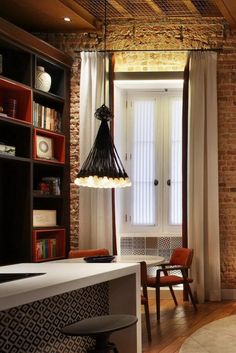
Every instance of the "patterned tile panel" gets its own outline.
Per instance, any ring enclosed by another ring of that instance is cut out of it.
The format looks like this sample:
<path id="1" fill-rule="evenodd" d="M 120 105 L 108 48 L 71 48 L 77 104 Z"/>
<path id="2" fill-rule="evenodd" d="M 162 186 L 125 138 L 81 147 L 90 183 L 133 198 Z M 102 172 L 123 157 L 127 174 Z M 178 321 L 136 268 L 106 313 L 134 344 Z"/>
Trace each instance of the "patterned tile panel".
<path id="1" fill-rule="evenodd" d="M 109 313 L 109 288 L 108 283 L 104 283 L 55 296 L 0 312 L 0 353 L 84 353 L 95 343 L 89 338 L 71 337 L 65 336 L 60 333 L 60 329 L 66 325 L 84 318 L 100 315 L 104 315 Z"/>
<path id="2" fill-rule="evenodd" d="M 171 249 L 178 248 L 178 247 L 182 247 L 182 238 L 180 237 L 171 237 L 170 240 L 170 245 Z"/>
<path id="3" fill-rule="evenodd" d="M 163 237 L 130 237 L 120 237 L 120 243 L 121 255 L 142 255 L 146 254 L 156 256 L 154 255 L 164 256 L 166 260 L 168 260 L 173 249 L 177 247 L 182 247 L 182 238 L 178 236 Z"/>
<path id="4" fill-rule="evenodd" d="M 144 249 L 146 245 L 145 238 L 143 237 L 134 237 L 133 240 L 133 249 Z"/>
<path id="5" fill-rule="evenodd" d="M 159 238 L 158 239 L 158 249 L 163 250 L 171 249 L 170 248 L 170 237 L 161 237 Z"/>

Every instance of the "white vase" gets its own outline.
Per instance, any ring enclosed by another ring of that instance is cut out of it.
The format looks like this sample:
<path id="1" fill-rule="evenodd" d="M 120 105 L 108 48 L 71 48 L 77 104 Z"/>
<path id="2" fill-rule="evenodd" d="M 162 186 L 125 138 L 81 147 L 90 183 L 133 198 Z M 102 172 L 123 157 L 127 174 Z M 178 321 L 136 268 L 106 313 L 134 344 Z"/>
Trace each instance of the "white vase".
<path id="1" fill-rule="evenodd" d="M 50 90 L 51 84 L 51 76 L 46 72 L 45 71 L 44 67 L 40 66 L 37 66 L 36 69 L 36 88 L 45 92 L 47 92 Z"/>

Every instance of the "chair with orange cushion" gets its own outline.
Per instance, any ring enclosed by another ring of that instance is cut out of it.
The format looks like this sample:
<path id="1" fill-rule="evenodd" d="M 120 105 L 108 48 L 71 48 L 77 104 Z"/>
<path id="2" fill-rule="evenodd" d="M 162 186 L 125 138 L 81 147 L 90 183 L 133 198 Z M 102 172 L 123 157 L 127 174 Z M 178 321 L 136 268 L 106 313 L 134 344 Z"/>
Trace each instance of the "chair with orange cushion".
<path id="1" fill-rule="evenodd" d="M 70 250 L 68 256 L 68 258 L 80 258 L 90 256 L 95 256 L 102 255 L 100 256 L 109 255 L 109 253 L 108 249 L 103 248 L 99 248 L 97 249 L 90 249 L 80 250 L 78 249 L 74 250 Z"/>
<path id="2" fill-rule="evenodd" d="M 142 289 L 141 298 L 141 304 L 144 305 L 144 309 L 145 315 L 146 325 L 148 337 L 149 343 L 151 340 L 151 327 L 150 323 L 149 304 L 148 299 L 147 280 L 147 266 L 145 261 L 140 262 L 141 269 L 140 267 L 141 273 L 141 285 Z"/>
<path id="3" fill-rule="evenodd" d="M 178 305 L 173 288 L 172 286 L 182 284 L 190 298 L 192 303 L 195 310 L 198 310 L 189 284 L 193 282 L 193 279 L 188 277 L 188 270 L 191 266 L 193 255 L 193 249 L 185 248 L 177 248 L 173 250 L 169 263 L 160 264 L 161 268 L 156 271 L 156 277 L 147 277 L 147 286 L 151 287 L 156 289 L 156 310 L 157 320 L 160 321 L 160 287 L 169 287 L 171 294 L 176 306 Z M 173 271 L 180 271 L 180 275 L 174 274 L 173 275 Z M 163 273 L 163 276 L 160 274 Z"/>

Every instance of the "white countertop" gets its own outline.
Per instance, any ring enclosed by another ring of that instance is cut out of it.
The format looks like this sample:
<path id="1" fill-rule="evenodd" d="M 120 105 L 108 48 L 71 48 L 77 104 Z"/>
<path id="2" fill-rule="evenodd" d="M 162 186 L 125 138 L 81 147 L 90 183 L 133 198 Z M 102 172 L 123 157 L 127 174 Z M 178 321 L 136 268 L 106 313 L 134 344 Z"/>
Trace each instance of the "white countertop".
<path id="1" fill-rule="evenodd" d="M 0 283 L 0 311 L 55 295 L 96 284 L 108 281 L 135 273 L 139 275 L 139 264 L 115 263 L 72 263 L 46 262 L 44 263 L 24 263 L 13 265 L 0 267 L 0 273 L 36 273 L 45 272 L 46 274 L 39 276 L 22 279 L 3 283 Z"/>

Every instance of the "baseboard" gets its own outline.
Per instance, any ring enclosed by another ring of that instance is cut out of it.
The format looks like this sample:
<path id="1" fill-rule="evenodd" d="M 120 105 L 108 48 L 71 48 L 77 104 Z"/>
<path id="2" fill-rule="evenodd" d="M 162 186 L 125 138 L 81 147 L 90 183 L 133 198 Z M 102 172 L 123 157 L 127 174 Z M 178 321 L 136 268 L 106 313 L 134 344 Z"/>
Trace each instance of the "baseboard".
<path id="1" fill-rule="evenodd" d="M 221 292 L 222 300 L 235 300 L 236 298 L 236 289 L 222 289 Z"/>

